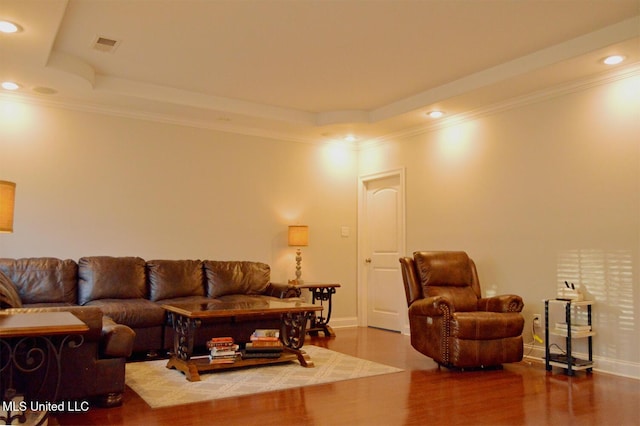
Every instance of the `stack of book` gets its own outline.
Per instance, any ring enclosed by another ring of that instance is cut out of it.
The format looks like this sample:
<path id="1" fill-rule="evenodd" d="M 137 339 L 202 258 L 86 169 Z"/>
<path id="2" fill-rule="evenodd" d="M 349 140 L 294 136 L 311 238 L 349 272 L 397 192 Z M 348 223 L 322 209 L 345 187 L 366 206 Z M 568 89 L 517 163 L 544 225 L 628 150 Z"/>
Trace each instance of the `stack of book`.
<path id="1" fill-rule="evenodd" d="M 207 343 L 207 346 L 210 351 L 209 359 L 211 364 L 219 364 L 234 363 L 239 353 L 238 351 L 239 347 L 231 337 L 219 337 L 210 339 Z"/>
<path id="2" fill-rule="evenodd" d="M 279 331 L 274 329 L 256 329 L 250 338 L 251 341 L 245 345 L 245 349 L 242 352 L 243 359 L 258 358 L 280 358 L 284 348 L 279 338 Z"/>

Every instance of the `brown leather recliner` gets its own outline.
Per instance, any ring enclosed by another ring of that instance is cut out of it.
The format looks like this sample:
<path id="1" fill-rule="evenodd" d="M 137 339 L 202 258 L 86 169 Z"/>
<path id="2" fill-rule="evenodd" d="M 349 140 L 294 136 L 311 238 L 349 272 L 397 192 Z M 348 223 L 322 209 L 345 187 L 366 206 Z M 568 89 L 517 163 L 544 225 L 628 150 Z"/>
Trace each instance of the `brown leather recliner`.
<path id="1" fill-rule="evenodd" d="M 523 354 L 523 336 L 524 318 L 520 313 L 524 305 L 521 297 L 516 295 L 505 295 L 483 298 L 474 261 L 464 252 L 415 252 L 413 258 L 404 256 L 400 260 L 409 312 L 411 343 L 415 349 L 431 358 L 442 366 L 460 368 L 489 367 L 522 360 Z"/>

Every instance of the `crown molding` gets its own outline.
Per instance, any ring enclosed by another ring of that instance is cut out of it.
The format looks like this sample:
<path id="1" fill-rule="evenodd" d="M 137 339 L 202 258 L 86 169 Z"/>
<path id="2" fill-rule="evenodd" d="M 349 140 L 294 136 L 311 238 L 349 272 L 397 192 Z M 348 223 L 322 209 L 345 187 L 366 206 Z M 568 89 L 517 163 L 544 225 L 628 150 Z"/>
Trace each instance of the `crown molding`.
<path id="1" fill-rule="evenodd" d="M 371 139 L 361 141 L 353 144 L 354 150 L 364 150 L 418 135 L 434 131 L 486 116 L 532 104 L 546 101 L 561 96 L 640 75 L 640 61 L 612 71 L 558 85 L 528 94 L 489 105 L 464 113 L 458 114 L 424 125 L 418 126 Z M 61 97 L 49 98 L 21 93 L 21 94 L 2 92 L 0 98 L 31 104 L 77 111 L 121 117 L 217 131 L 275 140 L 316 145 L 325 145 L 329 143 L 326 139 L 302 137 L 288 133 L 231 124 L 227 122 L 219 122 L 207 120 L 194 120 L 176 117 L 172 115 L 137 111 L 129 109 L 89 103 L 74 99 Z"/>
<path id="2" fill-rule="evenodd" d="M 284 132 L 253 128 L 246 126 L 238 126 L 224 122 L 219 122 L 207 120 L 195 120 L 176 117 L 172 115 L 137 111 L 124 108 L 88 103 L 74 99 L 56 96 L 53 100 L 34 95 L 0 92 L 0 100 L 7 99 L 13 102 L 20 102 L 24 104 L 56 108 L 82 112 L 106 115 L 137 120 L 141 120 L 174 125 L 211 130 L 227 133 L 291 142 L 309 144 L 325 144 L 327 141 L 300 137 Z"/>
<path id="3" fill-rule="evenodd" d="M 633 77 L 640 76 L 640 61 L 621 68 L 555 86 L 489 105 L 423 125 L 414 127 L 380 137 L 363 141 L 358 144 L 359 149 L 367 149 L 395 142 L 399 139 L 403 139 L 453 126 L 468 121 L 533 104 L 546 101 L 569 94 L 590 89 L 594 87 Z"/>

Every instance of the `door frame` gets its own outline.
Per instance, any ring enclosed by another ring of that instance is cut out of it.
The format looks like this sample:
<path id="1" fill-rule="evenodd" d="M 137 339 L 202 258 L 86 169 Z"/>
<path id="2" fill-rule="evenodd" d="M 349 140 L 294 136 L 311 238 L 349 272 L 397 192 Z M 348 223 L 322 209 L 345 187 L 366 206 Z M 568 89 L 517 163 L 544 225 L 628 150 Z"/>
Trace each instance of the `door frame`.
<path id="1" fill-rule="evenodd" d="M 364 224 L 366 219 L 366 192 L 368 183 L 379 179 L 391 177 L 399 177 L 400 193 L 401 222 L 400 249 L 401 253 L 406 253 L 406 212 L 405 167 L 359 176 L 358 181 L 358 206 L 357 210 L 358 218 L 357 267 L 357 296 L 358 304 L 357 308 L 358 326 L 364 327 L 368 326 L 367 310 L 368 306 L 368 296 L 367 265 L 365 262 L 367 255 L 365 252 L 367 238 Z M 402 332 L 407 329 L 406 323 L 403 328 Z"/>

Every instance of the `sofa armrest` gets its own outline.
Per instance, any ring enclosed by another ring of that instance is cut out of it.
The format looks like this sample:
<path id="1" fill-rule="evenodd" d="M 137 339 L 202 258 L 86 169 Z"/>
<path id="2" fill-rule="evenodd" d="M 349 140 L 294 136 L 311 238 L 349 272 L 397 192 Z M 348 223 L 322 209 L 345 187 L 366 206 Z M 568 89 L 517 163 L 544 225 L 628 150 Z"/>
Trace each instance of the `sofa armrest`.
<path id="1" fill-rule="evenodd" d="M 441 296 L 435 296 L 422 299 L 419 299 L 412 303 L 409 309 L 409 316 L 413 315 L 434 317 L 443 316 L 446 318 L 450 317 L 455 311 L 453 303 L 445 297 Z"/>
<path id="2" fill-rule="evenodd" d="M 492 297 L 479 299 L 478 302 L 477 307 L 479 311 L 494 312 L 502 313 L 507 312 L 521 312 L 524 306 L 522 298 L 516 295 L 501 295 Z"/>
<path id="3" fill-rule="evenodd" d="M 280 298 L 301 297 L 301 289 L 297 286 L 290 284 L 274 283 L 270 283 L 264 293 L 264 295 Z"/>
<path id="4" fill-rule="evenodd" d="M 136 334 L 129 326 L 118 324 L 109 317 L 103 315 L 103 321 L 101 345 L 101 354 L 110 357 L 128 357 L 131 355 Z"/>

